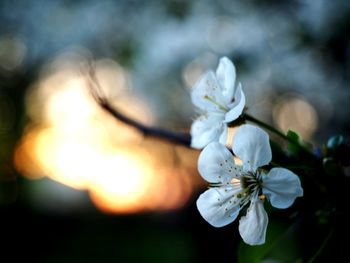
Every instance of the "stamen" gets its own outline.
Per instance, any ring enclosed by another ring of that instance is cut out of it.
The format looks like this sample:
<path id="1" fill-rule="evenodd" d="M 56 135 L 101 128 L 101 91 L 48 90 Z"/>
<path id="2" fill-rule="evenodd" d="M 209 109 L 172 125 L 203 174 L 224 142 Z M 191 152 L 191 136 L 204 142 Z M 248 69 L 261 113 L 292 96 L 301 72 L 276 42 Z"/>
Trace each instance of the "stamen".
<path id="1" fill-rule="evenodd" d="M 220 109 L 227 112 L 228 110 L 229 112 L 229 109 L 215 101 L 215 100 L 207 95 L 206 94 L 203 98 L 209 101 L 215 105 L 219 107 L 219 109 Z"/>

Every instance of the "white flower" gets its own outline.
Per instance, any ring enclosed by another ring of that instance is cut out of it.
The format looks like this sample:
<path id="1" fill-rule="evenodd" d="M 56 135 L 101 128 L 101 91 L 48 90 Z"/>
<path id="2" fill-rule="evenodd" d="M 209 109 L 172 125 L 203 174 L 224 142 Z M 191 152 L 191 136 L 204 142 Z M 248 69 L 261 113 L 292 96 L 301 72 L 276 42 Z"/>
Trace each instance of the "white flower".
<path id="1" fill-rule="evenodd" d="M 234 66 L 230 60 L 226 57 L 220 59 L 219 65 L 215 73 L 212 71 L 207 72 L 196 84 L 191 94 L 192 103 L 200 109 L 201 116 L 194 121 L 191 127 L 191 138 L 192 136 L 191 146 L 195 148 L 201 149 L 211 142 L 218 141 L 223 144 L 226 144 L 227 130 L 228 130 L 227 123 L 235 120 L 241 115 L 245 105 L 245 97 L 240 83 L 235 88 L 236 71 Z"/>
<path id="2" fill-rule="evenodd" d="M 212 225 L 216 227 L 222 227 L 234 221 L 237 217 L 241 208 L 249 204 L 246 215 L 242 217 L 239 222 L 239 231 L 245 243 L 252 245 L 264 244 L 268 221 L 268 217 L 263 204 L 265 200 L 269 200 L 274 207 L 279 208 L 287 208 L 292 205 L 295 199 L 303 195 L 303 190 L 298 176 L 286 169 L 282 168 L 273 168 L 268 172 L 258 167 L 266 165 L 271 161 L 272 157 L 268 134 L 260 128 L 250 125 L 242 125 L 237 131 L 234 137 L 232 148 L 235 155 L 242 160 L 243 166 L 236 165 L 233 159 L 231 152 L 222 144 L 214 142 L 205 147 L 201 153 L 199 158 L 198 165 L 199 172 L 203 178 L 211 184 L 211 187 L 200 196 L 197 201 L 197 208 L 204 219 Z"/>

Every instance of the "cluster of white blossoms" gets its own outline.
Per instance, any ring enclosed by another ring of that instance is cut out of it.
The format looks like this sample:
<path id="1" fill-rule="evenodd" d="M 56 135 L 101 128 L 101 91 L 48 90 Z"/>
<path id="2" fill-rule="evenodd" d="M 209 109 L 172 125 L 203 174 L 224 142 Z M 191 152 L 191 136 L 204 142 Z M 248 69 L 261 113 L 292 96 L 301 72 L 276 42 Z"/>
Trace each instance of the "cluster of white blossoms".
<path id="1" fill-rule="evenodd" d="M 201 149 L 211 142 L 218 141 L 224 144 L 226 143 L 228 128 L 227 123 L 234 121 L 242 114 L 245 104 L 245 97 L 240 84 L 235 88 L 236 72 L 235 67 L 229 59 L 223 56 L 220 61 L 216 74 L 211 71 L 207 72 L 196 84 L 191 94 L 192 103 L 199 108 L 201 115 L 193 123 L 191 127 L 191 146 L 194 148 Z"/>
<path id="2" fill-rule="evenodd" d="M 227 123 L 236 119 L 241 115 L 245 105 L 245 98 L 240 84 L 235 90 L 235 69 L 231 61 L 224 57 L 220 61 L 216 74 L 209 72 L 204 75 L 195 86 L 192 95 L 192 102 L 203 111 L 199 119 L 195 120 L 191 128 L 192 144 L 194 148 L 204 148 L 199 157 L 198 168 L 200 174 L 210 185 L 209 189 L 199 196 L 197 203 L 197 208 L 204 219 L 215 227 L 222 227 L 234 221 L 243 207 L 247 207 L 246 215 L 241 217 L 239 223 L 239 232 L 245 243 L 252 245 L 257 245 L 265 243 L 266 232 L 268 221 L 268 217 L 263 204 L 267 199 L 275 208 L 287 208 L 291 206 L 296 198 L 303 196 L 303 190 L 298 176 L 289 170 L 282 168 L 274 168 L 269 171 L 260 168 L 270 163 L 272 156 L 268 134 L 260 128 L 247 124 L 240 126 L 234 136 L 232 144 L 232 152 L 243 162 L 243 166 L 235 164 L 233 156 L 225 145 L 227 134 Z"/>

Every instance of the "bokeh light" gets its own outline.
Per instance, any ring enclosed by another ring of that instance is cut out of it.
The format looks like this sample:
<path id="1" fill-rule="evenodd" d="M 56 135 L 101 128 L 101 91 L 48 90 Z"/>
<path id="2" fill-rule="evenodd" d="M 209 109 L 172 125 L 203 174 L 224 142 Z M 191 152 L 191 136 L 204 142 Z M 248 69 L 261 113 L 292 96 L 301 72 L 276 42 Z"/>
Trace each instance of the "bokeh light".
<path id="1" fill-rule="evenodd" d="M 273 116 L 274 120 L 278 127 L 284 131 L 293 130 L 297 132 L 301 135 L 301 138 L 307 140 L 311 138 L 318 126 L 318 117 L 316 111 L 312 105 L 303 98 L 291 95 L 279 99 L 273 110 Z"/>
<path id="2" fill-rule="evenodd" d="M 75 48 L 75 52 L 67 51 L 54 60 L 45 68 L 39 81 L 32 86 L 27 95 L 27 109 L 32 122 L 28 127 L 16 149 L 15 158 L 16 169 L 29 179 L 39 179 L 45 176 L 60 183 L 78 190 L 88 191 L 91 199 L 100 210 L 109 213 L 125 213 L 145 211 L 175 209 L 184 205 L 189 198 L 197 181 L 194 177 L 190 177 L 188 171 L 174 163 L 175 153 L 172 145 L 155 139 L 151 140 L 145 138 L 136 130 L 112 118 L 99 107 L 89 92 L 86 79 L 83 74 L 82 66 L 87 64 L 83 55 L 89 53 Z M 130 83 L 126 72 L 116 61 L 101 59 L 94 64 L 97 78 L 102 79 L 101 86 L 116 107 L 129 116 L 146 124 L 152 124 L 152 113 L 142 101 L 128 93 Z M 192 174 L 196 167 L 192 167 Z M 186 153 L 180 155 L 186 157 Z"/>
<path id="3" fill-rule="evenodd" d="M 143 210 L 145 209 L 145 204 L 148 192 L 155 190 L 151 188 L 152 179 L 154 181 L 154 172 L 150 163 L 150 159 L 145 152 L 142 153 L 136 149 L 131 150 L 124 149 L 124 151 L 120 150 L 112 152 L 108 155 L 101 155 L 99 160 L 96 161 L 97 164 L 94 169 L 90 170 L 92 180 L 89 186 L 90 195 L 97 206 L 104 211 L 109 212 L 129 212 Z"/>

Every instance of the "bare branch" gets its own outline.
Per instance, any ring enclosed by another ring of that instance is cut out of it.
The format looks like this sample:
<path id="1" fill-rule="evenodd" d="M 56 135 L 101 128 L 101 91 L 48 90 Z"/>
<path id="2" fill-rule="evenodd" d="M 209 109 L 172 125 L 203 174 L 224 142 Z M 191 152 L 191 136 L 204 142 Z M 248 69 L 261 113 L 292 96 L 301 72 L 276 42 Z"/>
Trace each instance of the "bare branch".
<path id="1" fill-rule="evenodd" d="M 176 132 L 161 128 L 147 126 L 123 114 L 110 104 L 108 100 L 104 94 L 96 76 L 94 68 L 92 64 L 88 64 L 88 71 L 86 75 L 89 89 L 93 97 L 98 104 L 102 108 L 115 118 L 122 122 L 135 128 L 141 132 L 146 136 L 152 136 L 171 141 L 175 143 L 184 145 L 190 147 L 191 138 L 189 133 L 181 132 Z"/>

